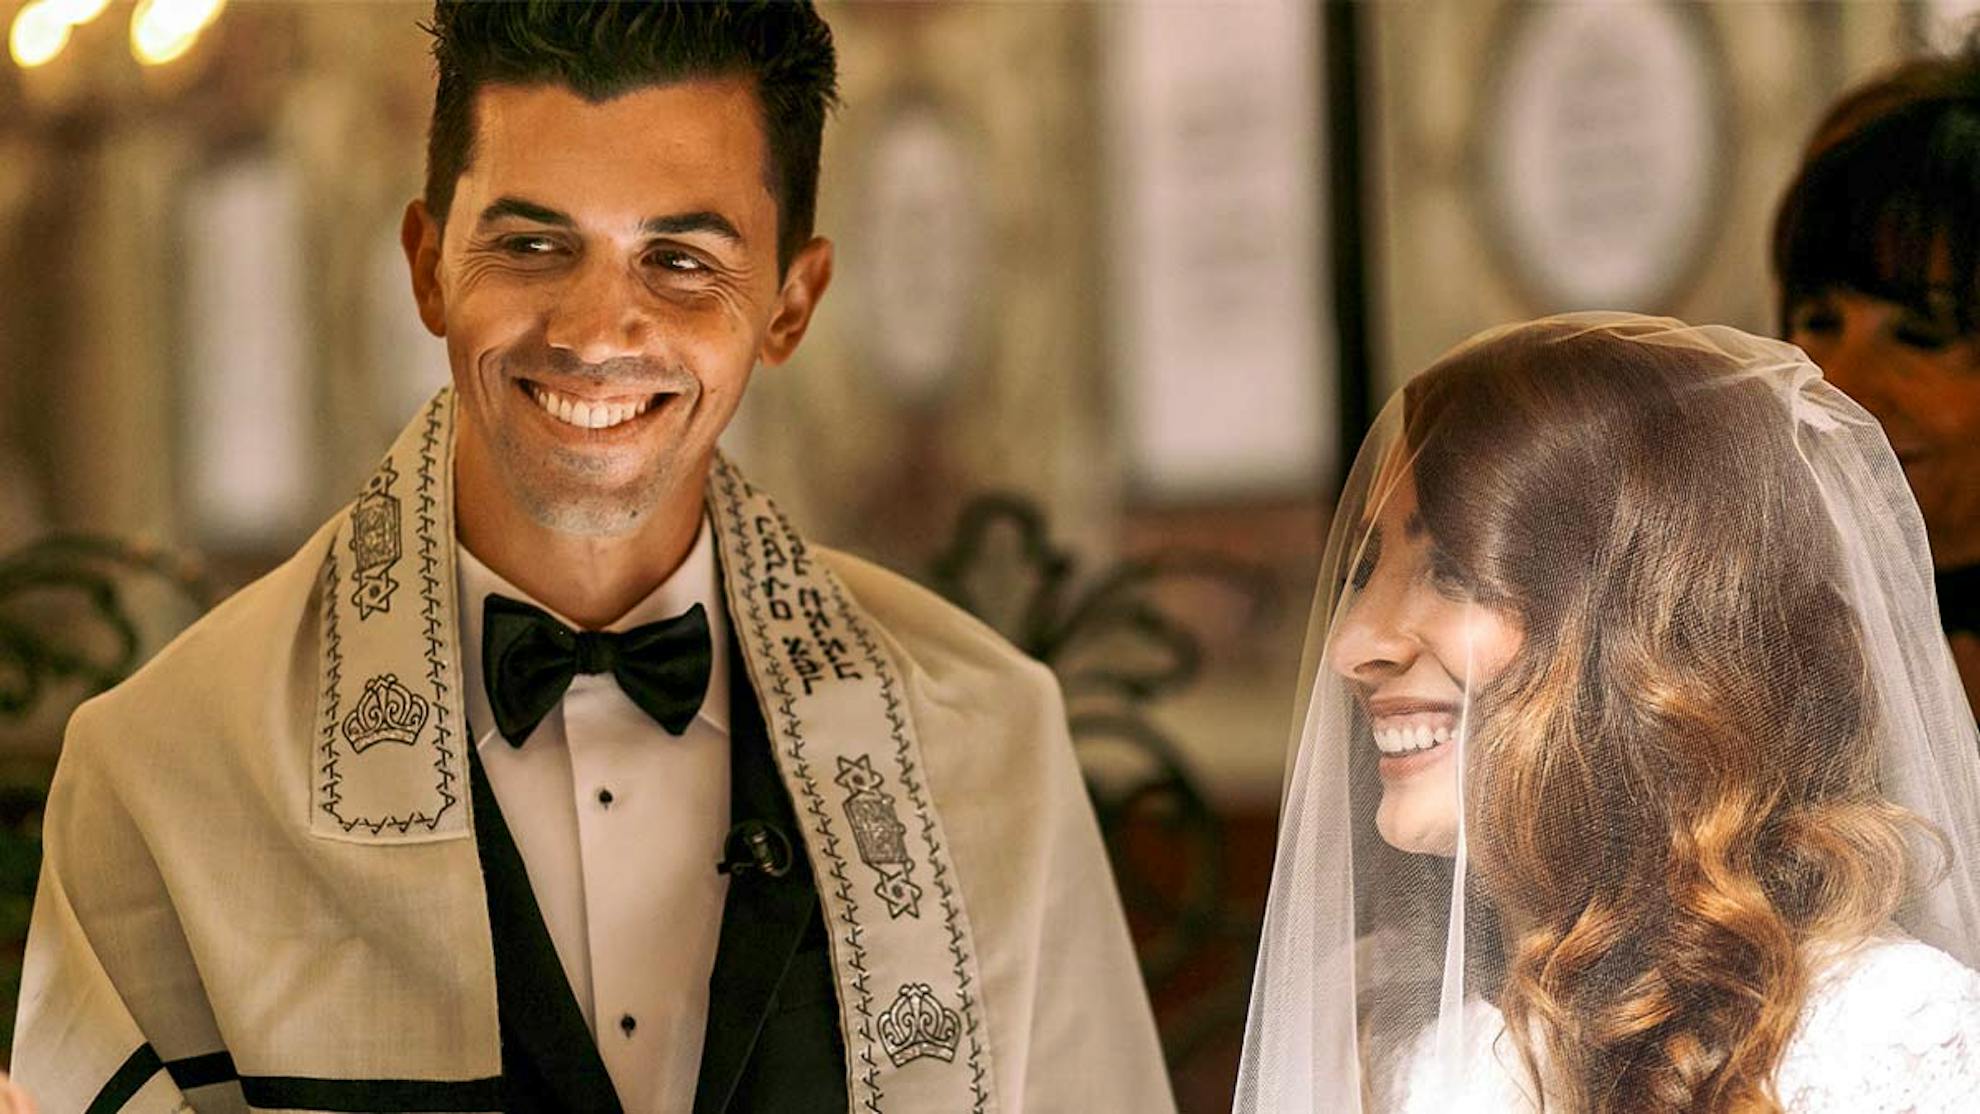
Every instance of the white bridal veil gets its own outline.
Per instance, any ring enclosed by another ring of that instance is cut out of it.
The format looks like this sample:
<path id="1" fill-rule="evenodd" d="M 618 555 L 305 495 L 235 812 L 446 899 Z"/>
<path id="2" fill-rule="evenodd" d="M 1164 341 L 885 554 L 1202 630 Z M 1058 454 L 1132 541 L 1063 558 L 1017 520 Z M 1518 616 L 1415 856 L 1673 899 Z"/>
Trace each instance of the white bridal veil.
<path id="1" fill-rule="evenodd" d="M 1238 1089 L 1238 1112 L 1511 1110 L 1722 1109 L 1766 1082 L 1824 965 L 1873 939 L 1917 940 L 1968 968 L 1980 966 L 1980 741 L 1937 621 L 1930 559 L 1918 511 L 1880 428 L 1792 346 L 1726 329 L 1620 314 L 1577 314 L 1492 330 L 1450 352 L 1387 405 L 1357 456 L 1328 542 L 1308 636 L 1275 865 Z"/>

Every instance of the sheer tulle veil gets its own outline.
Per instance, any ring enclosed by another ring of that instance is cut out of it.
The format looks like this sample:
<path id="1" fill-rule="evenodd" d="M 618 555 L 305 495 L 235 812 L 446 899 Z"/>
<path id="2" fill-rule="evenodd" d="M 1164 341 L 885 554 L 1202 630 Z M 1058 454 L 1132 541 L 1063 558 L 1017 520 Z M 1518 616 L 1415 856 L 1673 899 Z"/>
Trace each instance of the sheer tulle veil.
<path id="1" fill-rule="evenodd" d="M 1303 659 L 1268 908 L 1235 1103 L 1238 1112 L 1446 1110 L 1423 1096 L 1479 1094 L 1479 1043 L 1490 1042 L 1512 1088 L 1552 1110 L 1610 1109 L 1618 1086 L 1657 1109 L 1710 1109 L 1760 1086 L 1794 1030 L 1796 1004 L 1823 962 L 1871 937 L 1900 933 L 1980 968 L 1980 740 L 1938 624 L 1926 535 L 1900 466 L 1879 427 L 1791 345 L 1726 328 L 1614 313 L 1583 313 L 1493 329 L 1450 351 L 1387 404 L 1357 455 L 1327 542 Z"/>

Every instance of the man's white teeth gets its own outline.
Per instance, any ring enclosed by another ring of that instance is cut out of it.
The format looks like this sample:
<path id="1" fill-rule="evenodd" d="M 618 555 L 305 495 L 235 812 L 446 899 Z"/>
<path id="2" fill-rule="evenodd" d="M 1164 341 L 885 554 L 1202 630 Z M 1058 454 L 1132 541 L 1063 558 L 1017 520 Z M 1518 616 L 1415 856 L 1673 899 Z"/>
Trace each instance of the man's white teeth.
<path id="1" fill-rule="evenodd" d="M 1379 750 L 1386 755 L 1396 755 L 1420 752 L 1448 742 L 1455 736 L 1450 727 L 1431 728 L 1423 725 L 1415 725 L 1384 729 L 1374 729 L 1373 736 Z"/>
<path id="2" fill-rule="evenodd" d="M 531 388 L 534 399 L 541 408 L 565 423 L 588 429 L 606 429 L 623 423 L 646 412 L 654 401 L 652 395 L 635 402 L 628 401 L 594 402 L 573 399 L 533 384 Z"/>

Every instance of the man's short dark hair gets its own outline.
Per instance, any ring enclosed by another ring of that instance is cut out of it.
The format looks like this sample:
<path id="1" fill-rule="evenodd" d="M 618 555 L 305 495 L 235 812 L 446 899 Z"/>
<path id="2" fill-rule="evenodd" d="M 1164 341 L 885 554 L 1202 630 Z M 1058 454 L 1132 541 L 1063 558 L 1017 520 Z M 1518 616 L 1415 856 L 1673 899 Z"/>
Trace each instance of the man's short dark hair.
<path id="1" fill-rule="evenodd" d="M 475 94 L 485 84 L 560 85 L 596 104 L 638 89 L 690 80 L 744 77 L 754 80 L 768 148 L 767 184 L 778 205 L 778 254 L 780 271 L 812 236 L 824 117 L 836 100 L 836 59 L 830 29 L 808 0 L 607 0 L 603 2 L 436 0 L 430 24 L 438 81 L 428 143 L 425 204 L 437 221 L 446 221 L 457 181 L 473 157 Z"/>

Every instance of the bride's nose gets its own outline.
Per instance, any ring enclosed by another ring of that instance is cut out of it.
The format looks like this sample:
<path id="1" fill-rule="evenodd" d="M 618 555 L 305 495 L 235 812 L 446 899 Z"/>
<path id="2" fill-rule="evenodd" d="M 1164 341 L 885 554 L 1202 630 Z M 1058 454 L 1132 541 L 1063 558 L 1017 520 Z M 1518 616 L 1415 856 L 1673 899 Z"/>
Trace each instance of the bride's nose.
<path id="1" fill-rule="evenodd" d="M 1343 615 L 1336 620 L 1336 630 L 1330 655 L 1330 665 L 1341 676 L 1357 682 L 1372 683 L 1407 671 L 1419 651 L 1419 642 L 1408 630 L 1401 611 L 1401 593 L 1379 575 L 1352 599 Z"/>

